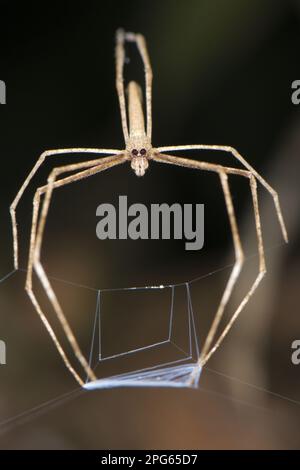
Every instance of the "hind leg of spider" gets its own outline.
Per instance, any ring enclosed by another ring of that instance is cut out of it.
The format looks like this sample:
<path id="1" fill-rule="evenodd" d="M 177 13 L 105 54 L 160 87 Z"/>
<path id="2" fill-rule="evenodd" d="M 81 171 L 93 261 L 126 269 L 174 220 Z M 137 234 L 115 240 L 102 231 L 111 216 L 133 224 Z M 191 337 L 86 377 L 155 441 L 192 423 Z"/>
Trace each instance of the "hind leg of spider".
<path id="1" fill-rule="evenodd" d="M 70 165 L 54 169 L 49 177 L 47 185 L 38 189 L 35 196 L 33 206 L 33 215 L 31 235 L 31 244 L 29 252 L 28 270 L 26 284 L 26 290 L 36 310 L 44 324 L 65 364 L 80 385 L 83 385 L 83 381 L 72 366 L 47 319 L 38 302 L 32 288 L 32 270 L 34 268 L 51 303 L 76 357 L 90 380 L 96 380 L 95 375 L 89 366 L 80 349 L 76 339 L 67 321 L 46 274 L 40 262 L 40 252 L 44 228 L 51 197 L 54 189 L 98 173 L 118 164 L 122 163 L 127 160 L 119 155 L 117 156 L 109 157 L 91 162 L 86 162 L 79 164 Z M 56 178 L 66 172 L 82 170 L 84 168 L 89 168 L 57 181 Z M 42 208 L 39 223 L 38 220 L 41 194 L 45 194 L 44 204 Z"/>
<path id="2" fill-rule="evenodd" d="M 153 75 L 149 56 L 145 39 L 142 35 L 123 31 L 122 29 L 118 29 L 116 36 L 116 85 L 119 101 L 124 139 L 127 141 L 129 137 L 126 108 L 123 72 L 125 57 L 125 42 L 135 42 L 141 57 L 144 65 L 145 79 L 146 102 L 147 136 L 151 141 L 152 127 L 152 79 Z"/>

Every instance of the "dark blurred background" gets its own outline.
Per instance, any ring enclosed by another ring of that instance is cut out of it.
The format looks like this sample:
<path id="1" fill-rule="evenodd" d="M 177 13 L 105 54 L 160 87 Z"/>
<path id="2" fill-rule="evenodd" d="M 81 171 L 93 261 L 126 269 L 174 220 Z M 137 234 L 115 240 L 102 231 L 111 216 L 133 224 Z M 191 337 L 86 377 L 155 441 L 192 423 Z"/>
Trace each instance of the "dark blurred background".
<path id="1" fill-rule="evenodd" d="M 291 101 L 291 83 L 300 77 L 299 51 L 300 2 L 295 0 L 191 0 L 187 2 L 166 0 L 113 2 L 24 2 L 0 1 L 0 79 L 6 82 L 8 103 L 0 107 L 1 198 L 0 203 L 1 231 L 0 274 L 4 277 L 12 268 L 12 240 L 8 208 L 30 169 L 43 150 L 70 147 L 123 148 L 123 141 L 115 85 L 114 38 L 117 27 L 143 33 L 146 37 L 153 68 L 153 146 L 200 143 L 232 145 L 278 190 L 290 238 L 289 246 L 283 243 L 270 194 L 260 187 L 259 195 L 268 271 L 267 277 L 202 375 L 199 390 L 125 390 L 99 391 L 74 397 L 54 408 L 46 406 L 38 417 L 31 411 L 24 422 L 17 420 L 2 428 L 0 448 L 299 448 L 300 367 L 291 363 L 291 342 L 300 337 L 300 322 L 298 313 L 299 281 L 299 179 L 300 121 L 299 110 Z M 128 164 L 56 191 L 49 215 L 43 251 L 43 263 L 49 275 L 96 289 L 185 282 L 198 276 L 205 277 L 193 285 L 193 302 L 198 319 L 200 340 L 204 338 L 230 271 L 229 267 L 207 277 L 211 273 L 232 263 L 234 259 L 230 232 L 218 176 L 152 163 L 144 178 L 137 179 Z M 0 285 L 0 338 L 7 343 L 7 365 L 0 368 L 0 422 L 75 388 L 76 384 L 66 370 L 24 292 L 24 273 L 18 272 Z M 96 237 L 96 207 L 103 202 L 117 203 L 118 195 L 127 195 L 129 203 L 205 203 L 205 245 L 200 252 L 184 251 L 184 241 L 99 241 Z M 137 300 L 134 313 L 134 301 L 113 297 L 106 299 L 104 314 L 110 327 L 109 337 L 115 346 L 128 344 L 127 338 L 139 338 L 142 345 L 153 316 L 157 330 L 166 310 L 164 296 Z M 256 242 L 249 187 L 242 178 L 232 177 L 230 181 L 247 260 L 243 275 L 226 315 L 227 319 L 250 286 L 257 272 Z M 95 291 L 58 283 L 54 286 L 84 349 L 88 351 L 95 299 Z M 82 155 L 50 158 L 33 180 L 18 208 L 21 268 L 26 268 L 33 195 L 54 166 L 82 160 Z M 125 67 L 126 79 L 142 79 L 142 67 L 134 48 L 129 48 L 130 63 Z M 200 152 L 186 156 L 241 167 L 228 154 Z"/>

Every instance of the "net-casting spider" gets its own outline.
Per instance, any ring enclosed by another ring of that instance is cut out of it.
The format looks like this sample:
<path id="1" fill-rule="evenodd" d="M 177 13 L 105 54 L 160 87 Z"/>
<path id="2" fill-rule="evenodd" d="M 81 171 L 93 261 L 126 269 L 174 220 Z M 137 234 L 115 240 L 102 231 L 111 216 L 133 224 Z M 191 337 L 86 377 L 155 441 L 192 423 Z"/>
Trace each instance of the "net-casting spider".
<path id="1" fill-rule="evenodd" d="M 38 169 L 47 158 L 70 153 L 103 154 L 109 156 L 83 162 L 57 167 L 52 170 L 46 184 L 37 189 L 33 201 L 33 212 L 26 286 L 26 291 L 67 367 L 81 386 L 85 382 L 72 365 L 41 307 L 33 290 L 32 277 L 34 269 L 52 305 L 76 357 L 90 380 L 96 380 L 96 376 L 83 354 L 65 316 L 41 262 L 41 250 L 46 220 L 52 195 L 55 189 L 93 175 L 118 165 L 129 162 L 136 175 L 143 177 L 151 161 L 194 169 L 214 172 L 218 174 L 223 191 L 233 239 L 235 254 L 235 262 L 212 324 L 210 328 L 190 382 L 191 384 L 197 379 L 197 370 L 205 364 L 213 353 L 217 349 L 265 275 L 266 269 L 260 218 L 257 195 L 257 181 L 263 185 L 272 196 L 284 239 L 287 241 L 287 234 L 281 211 L 277 193 L 250 165 L 234 147 L 215 145 L 189 145 L 153 147 L 151 139 L 152 129 L 152 71 L 145 40 L 142 35 L 118 30 L 116 36 L 116 85 L 119 101 L 123 133 L 125 141 L 125 148 L 121 150 L 90 148 L 75 148 L 52 150 L 43 152 L 18 192 L 10 208 L 13 231 L 14 263 L 16 270 L 18 266 L 18 238 L 16 218 L 16 208 L 27 186 Z M 222 332 L 219 337 L 215 339 L 218 327 L 225 309 L 242 268 L 244 256 L 227 175 L 239 175 L 249 180 L 254 210 L 254 217 L 257 237 L 259 260 L 259 268 L 257 276 Z M 123 74 L 125 55 L 124 45 L 126 41 L 135 43 L 143 61 L 145 74 L 146 128 L 144 119 L 141 87 L 132 80 L 128 86 L 128 101 L 125 96 Z M 186 150 L 208 150 L 224 152 L 231 155 L 243 165 L 244 169 L 240 169 L 171 155 L 169 152 L 177 152 Z M 45 196 L 40 210 L 41 195 Z M 72 175 L 64 176 L 67 172 Z"/>

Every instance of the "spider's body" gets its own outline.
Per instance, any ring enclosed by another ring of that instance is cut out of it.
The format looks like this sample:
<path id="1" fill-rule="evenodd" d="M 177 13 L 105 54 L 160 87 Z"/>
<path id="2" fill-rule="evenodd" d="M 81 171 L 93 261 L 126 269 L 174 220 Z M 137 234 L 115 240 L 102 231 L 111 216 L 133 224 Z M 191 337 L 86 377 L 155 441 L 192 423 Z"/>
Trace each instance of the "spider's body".
<path id="1" fill-rule="evenodd" d="M 38 188 L 33 199 L 33 213 L 26 288 L 35 308 L 57 348 L 65 364 L 80 385 L 84 384 L 80 375 L 71 363 L 37 300 L 33 290 L 32 277 L 34 269 L 51 303 L 76 357 L 90 381 L 97 379 L 81 350 L 65 316 L 41 262 L 41 250 L 46 220 L 53 192 L 57 188 L 96 174 L 129 161 L 137 176 L 143 176 L 149 165 L 149 161 L 175 165 L 192 169 L 213 172 L 218 175 L 221 183 L 233 239 L 236 260 L 225 289 L 193 374 L 191 376 L 191 383 L 195 382 L 199 376 L 199 371 L 222 342 L 236 319 L 245 306 L 265 275 L 266 269 L 260 217 L 257 194 L 257 181 L 261 183 L 272 196 L 284 239 L 287 241 L 287 234 L 281 211 L 277 193 L 242 156 L 237 150 L 229 146 L 206 145 L 202 144 L 196 145 L 173 146 L 153 148 L 151 143 L 152 123 L 152 71 L 144 37 L 140 34 L 128 33 L 118 30 L 116 40 L 116 84 L 119 100 L 123 133 L 125 141 L 125 150 L 80 148 L 49 150 L 42 154 L 22 185 L 10 208 L 12 220 L 14 244 L 14 265 L 18 269 L 18 245 L 16 215 L 16 207 L 31 179 L 46 158 L 69 153 L 97 154 L 98 158 L 64 166 L 54 168 L 50 174 L 46 185 Z M 259 268 L 257 276 L 219 337 L 215 340 L 217 330 L 243 265 L 244 256 L 228 180 L 228 175 L 237 175 L 246 178 L 250 184 L 258 246 Z M 128 84 L 128 104 L 125 98 L 123 75 L 125 56 L 124 46 L 126 41 L 135 42 L 145 66 L 146 128 L 143 110 L 141 88 L 135 81 Z M 242 163 L 243 169 L 170 155 L 169 152 L 177 152 L 186 150 L 210 150 L 216 152 L 224 152 Z"/>
<path id="2" fill-rule="evenodd" d="M 143 176 L 149 165 L 148 161 L 151 157 L 152 153 L 152 149 L 150 136 L 148 136 L 145 129 L 143 108 L 142 101 L 142 94 L 140 86 L 136 82 L 131 81 L 128 86 L 128 103 L 129 125 L 129 135 L 127 139 L 125 139 L 126 147 L 126 152 L 131 162 L 131 167 L 135 172 L 137 176 Z"/>

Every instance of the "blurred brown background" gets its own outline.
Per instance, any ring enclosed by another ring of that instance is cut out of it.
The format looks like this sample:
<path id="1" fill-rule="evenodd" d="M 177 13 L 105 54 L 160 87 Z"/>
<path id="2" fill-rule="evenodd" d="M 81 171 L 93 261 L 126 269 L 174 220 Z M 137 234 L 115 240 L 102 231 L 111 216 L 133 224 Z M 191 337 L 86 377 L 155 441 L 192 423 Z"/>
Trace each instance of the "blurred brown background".
<path id="1" fill-rule="evenodd" d="M 7 343 L 7 365 L 0 367 L 0 447 L 8 448 L 298 448 L 300 443 L 298 424 L 300 413 L 300 367 L 291 364 L 291 342 L 300 338 L 299 300 L 299 175 L 300 125 L 299 110 L 291 101 L 291 83 L 300 77 L 299 51 L 300 2 L 290 0 L 166 1 L 95 2 L 0 2 L 0 77 L 7 85 L 7 105 L 0 107 L 1 198 L 0 203 L 1 229 L 0 275 L 4 275 L 12 269 L 12 247 L 9 206 L 25 177 L 43 150 L 76 146 L 122 148 L 123 144 L 114 79 L 114 33 L 119 26 L 146 35 L 154 72 L 153 105 L 153 145 L 198 143 L 225 144 L 236 147 L 261 174 L 278 190 L 290 237 L 289 246 L 283 244 L 270 195 L 260 188 L 259 193 L 268 269 L 266 278 L 225 341 L 203 372 L 198 390 L 120 389 L 81 394 L 53 407 L 46 405 L 38 416 L 34 412 L 1 426 L 1 422 L 74 389 L 76 385 L 66 370 L 24 292 L 24 273 L 19 272 L 0 285 L 0 338 Z M 50 211 L 43 253 L 44 265 L 50 275 L 97 289 L 182 282 L 213 272 L 233 262 L 232 244 L 220 186 L 217 176 L 152 164 L 145 178 L 137 179 L 127 165 L 57 191 Z M 120 194 L 127 194 L 129 202 L 205 203 L 205 246 L 200 252 L 186 252 L 182 241 L 98 241 L 95 234 L 97 206 L 103 202 L 116 203 Z M 154 323 L 157 334 L 166 314 L 165 299 L 159 296 L 136 301 L 136 311 L 132 306 L 132 298 L 127 302 L 112 296 L 106 301 L 104 314 L 110 328 L 105 347 L 123 350 L 132 341 L 148 342 L 145 331 Z M 257 269 L 256 247 L 249 187 L 234 176 L 230 180 L 247 259 L 243 275 L 227 313 L 227 319 L 253 279 Z M 95 291 L 56 282 L 55 288 L 84 349 L 88 353 L 95 304 Z M 226 268 L 195 283 L 192 292 L 201 341 L 212 318 L 230 270 Z M 81 159 L 77 156 L 52 158 L 37 175 L 19 207 L 18 215 L 21 247 L 21 266 L 25 269 L 29 237 L 32 198 L 36 187 L 43 185 L 52 166 Z M 130 49 L 131 62 L 126 68 L 126 78 L 142 78 L 142 69 L 134 50 Z M 204 153 L 194 157 L 231 165 L 236 164 L 227 154 Z"/>

